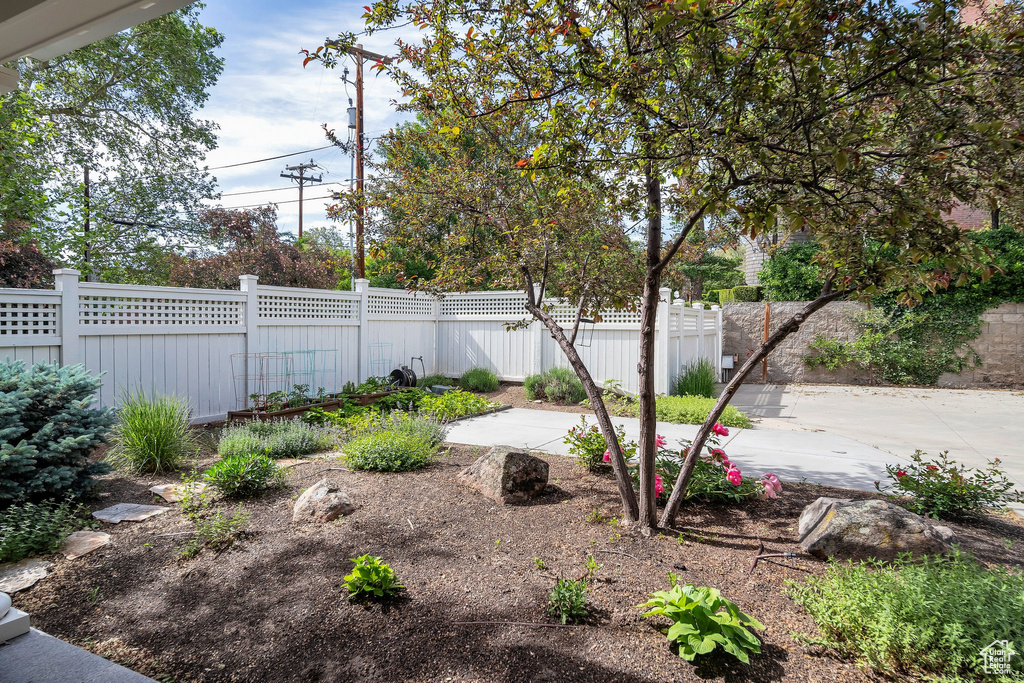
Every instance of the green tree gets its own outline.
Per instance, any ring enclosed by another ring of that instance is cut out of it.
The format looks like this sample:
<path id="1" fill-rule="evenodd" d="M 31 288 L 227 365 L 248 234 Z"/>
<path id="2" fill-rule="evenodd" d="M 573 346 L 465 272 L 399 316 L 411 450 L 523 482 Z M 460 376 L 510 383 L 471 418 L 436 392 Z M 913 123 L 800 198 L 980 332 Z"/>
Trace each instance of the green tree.
<path id="1" fill-rule="evenodd" d="M 654 467 L 656 426 L 653 353 L 659 291 L 665 272 L 691 233 L 711 214 L 753 238 L 766 231 L 812 230 L 826 266 L 819 295 L 786 321 L 739 368 L 696 437 L 659 523 L 672 524 L 699 454 L 719 415 L 753 367 L 816 311 L 839 296 L 892 289 L 910 301 L 957 278 L 981 260 L 981 254 L 940 213 L 956 199 L 971 203 L 998 182 L 1020 186 L 1013 160 L 1020 148 L 1022 49 L 1021 11 L 1017 1 L 990 8 L 983 26 L 960 25 L 957 4 L 926 0 L 909 9 L 892 0 L 751 0 L 740 3 L 695 1 L 651 4 L 645 1 L 527 3 L 520 0 L 449 0 L 427 4 L 383 0 L 370 6 L 365 19 L 371 32 L 412 22 L 424 37 L 417 45 L 398 41 L 398 59 L 377 67 L 390 74 L 408 95 L 407 108 L 422 112 L 450 112 L 438 132 L 484 127 L 507 138 L 516 132 L 533 150 L 519 159 L 505 153 L 503 167 L 464 170 L 459 178 L 435 172 L 438 181 L 492 195 L 491 184 L 515 171 L 530 183 L 554 188 L 572 178 L 591 190 L 586 199 L 640 219 L 644 252 L 641 296 L 639 505 L 625 477 L 618 446 L 610 447 L 627 520 L 637 519 L 645 531 L 657 525 Z M 503 254 L 481 255 L 490 264 L 510 260 L 529 282 L 534 265 L 525 265 L 522 243 L 545 243 L 525 220 L 498 226 L 483 220 L 454 222 L 448 242 L 470 246 L 481 229 L 512 230 Z M 558 338 L 561 327 L 532 300 L 526 306 Z M 565 220 L 569 207 L 551 205 L 533 215 Z M 590 393 L 592 381 L 565 344 L 561 346 Z M 338 49 L 329 47 L 306 56 L 332 64 Z M 662 214 L 671 214 L 679 230 L 666 242 Z M 597 255 L 600 243 L 580 239 L 579 247 Z M 343 35 L 336 44 L 343 48 L 355 38 Z M 930 271 L 915 266 L 925 260 L 935 263 Z M 577 273 L 577 292 L 588 280 Z M 437 272 L 447 270 L 441 253 Z"/>
<path id="2" fill-rule="evenodd" d="M 222 42 L 221 34 L 199 23 L 194 5 L 121 32 L 73 52 L 45 61 L 23 59 L 12 65 L 19 73 L 19 89 L 0 98 L 0 219 L 27 220 L 32 235 L 46 254 L 73 266 L 98 272 L 109 267 L 118 272 L 151 268 L 150 254 L 202 237 L 203 230 L 198 221 L 199 199 L 214 197 L 214 179 L 199 166 L 205 154 L 216 146 L 216 124 L 196 117 L 223 65 L 213 52 Z M 87 240 L 82 230 L 87 213 L 92 226 L 88 237 L 92 266 L 82 263 Z M 90 167 L 90 203 L 85 205 L 83 168 Z"/>
<path id="3" fill-rule="evenodd" d="M 764 264 L 758 275 L 758 281 L 763 288 L 764 298 L 769 301 L 803 301 L 812 300 L 817 297 L 821 290 L 822 284 L 821 280 L 822 270 L 815 259 L 819 251 L 818 246 L 812 242 L 785 244 L 775 250 Z"/>

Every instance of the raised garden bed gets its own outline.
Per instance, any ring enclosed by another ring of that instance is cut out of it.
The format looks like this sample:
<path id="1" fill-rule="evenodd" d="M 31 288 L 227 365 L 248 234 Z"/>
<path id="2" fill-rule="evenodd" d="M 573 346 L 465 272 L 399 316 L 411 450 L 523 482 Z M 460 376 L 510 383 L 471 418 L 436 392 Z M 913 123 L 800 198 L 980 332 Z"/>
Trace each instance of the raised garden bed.
<path id="1" fill-rule="evenodd" d="M 619 508 L 613 480 L 581 471 L 568 458 L 550 457 L 550 484 L 543 496 L 523 506 L 498 506 L 456 483 L 457 473 L 479 455 L 478 449 L 456 446 L 434 466 L 401 475 L 341 471 L 336 461 L 318 460 L 289 469 L 287 487 L 242 504 L 251 520 L 244 536 L 229 549 L 182 561 L 177 550 L 190 526 L 178 507 L 140 524 L 104 527 L 113 537 L 111 545 L 75 561 L 54 554 L 51 576 L 14 597 L 14 606 L 31 613 L 34 626 L 160 680 L 199 681 L 444 681 L 622 681 L 628 683 L 693 680 L 792 681 L 876 681 L 855 664 L 794 639 L 791 633 L 816 633 L 811 617 L 780 592 L 785 582 L 824 572 L 826 563 L 800 553 L 795 526 L 801 509 L 820 495 L 874 497 L 870 494 L 790 483 L 779 501 L 754 500 L 738 506 L 684 504 L 680 533 L 642 538 L 611 523 Z M 680 660 L 656 626 L 665 622 L 641 619 L 638 606 L 650 591 L 665 589 L 669 570 L 686 582 L 714 586 L 767 626 L 762 653 L 745 665 L 723 654 L 708 656 L 695 666 Z M 1009 517 L 989 516 L 975 525 L 952 525 L 964 546 L 985 562 L 1012 565 L 1024 562 L 1024 527 Z M 366 553 L 384 557 L 407 588 L 399 600 L 381 605 L 350 604 L 340 582 L 352 566 L 348 559 Z M 353 515 L 324 526 L 296 526 L 291 523 L 292 501 L 302 490 L 327 475 L 339 482 L 358 507 Z M 560 628 L 545 606 L 556 577 L 579 577 L 590 554 L 600 563 L 589 598 L 590 616 L 583 626 Z M 153 503 L 148 486 L 175 481 L 174 476 L 110 474 L 101 479 L 106 496 L 92 506 L 95 510 L 115 502 Z M 796 559 L 762 561 L 751 575 L 748 571 L 761 539 L 770 551 L 799 553 Z M 233 502 L 219 505 L 231 513 Z"/>
<path id="2" fill-rule="evenodd" d="M 251 410 L 227 411 L 227 422 L 255 420 L 265 421 L 295 418 L 314 408 L 319 408 L 326 411 L 340 410 L 343 400 L 352 401 L 361 406 L 368 405 L 381 398 L 407 389 L 392 390 L 368 394 L 353 394 L 320 402 L 307 404 L 302 406 L 288 407 L 272 411 L 255 411 Z"/>

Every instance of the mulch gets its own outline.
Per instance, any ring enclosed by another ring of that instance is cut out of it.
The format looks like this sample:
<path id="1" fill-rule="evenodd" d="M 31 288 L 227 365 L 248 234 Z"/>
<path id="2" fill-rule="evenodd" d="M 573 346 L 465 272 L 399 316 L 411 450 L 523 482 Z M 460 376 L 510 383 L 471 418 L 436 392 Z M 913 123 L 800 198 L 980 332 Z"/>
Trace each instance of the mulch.
<path id="1" fill-rule="evenodd" d="M 793 560 L 764 560 L 748 573 L 760 539 L 769 551 L 798 552 L 796 522 L 802 508 L 819 496 L 870 497 L 866 494 L 802 484 L 787 484 L 782 499 L 729 506 L 685 505 L 676 532 L 646 538 L 617 525 L 618 501 L 611 478 L 582 472 L 569 459 L 550 456 L 550 483 L 543 495 L 526 505 L 500 506 L 455 483 L 458 471 L 479 456 L 481 449 L 456 445 L 430 468 L 400 475 L 342 471 L 337 461 L 321 460 L 289 470 L 287 487 L 243 504 L 252 518 L 244 536 L 228 549 L 181 560 L 178 549 L 191 525 L 177 509 L 141 523 L 103 526 L 113 537 L 112 545 L 72 562 L 55 555 L 52 576 L 14 597 L 15 606 L 31 613 L 34 626 L 162 681 L 684 681 L 840 681 L 871 680 L 862 668 L 794 639 L 793 633 L 815 634 L 814 622 L 781 592 L 787 582 L 823 572 L 826 563 L 802 554 Z M 669 570 L 691 583 L 713 586 L 765 624 L 763 652 L 746 665 L 717 652 L 692 665 L 679 658 L 658 628 L 668 622 L 641 618 L 637 607 L 651 591 L 667 588 Z M 1017 519 L 994 515 L 973 526 L 952 525 L 966 547 L 987 563 L 1024 563 L 1024 529 Z M 407 588 L 400 598 L 384 603 L 352 604 L 341 584 L 353 557 L 365 553 L 383 556 Z M 302 490 L 326 475 L 337 480 L 359 508 L 351 516 L 323 526 L 296 527 L 290 522 L 293 502 Z M 592 583 L 586 624 L 562 629 L 546 610 L 547 598 L 557 577 L 580 577 L 590 554 L 602 565 Z M 119 502 L 153 503 L 148 486 L 173 481 L 173 476 L 104 476 L 104 493 L 93 509 Z"/>

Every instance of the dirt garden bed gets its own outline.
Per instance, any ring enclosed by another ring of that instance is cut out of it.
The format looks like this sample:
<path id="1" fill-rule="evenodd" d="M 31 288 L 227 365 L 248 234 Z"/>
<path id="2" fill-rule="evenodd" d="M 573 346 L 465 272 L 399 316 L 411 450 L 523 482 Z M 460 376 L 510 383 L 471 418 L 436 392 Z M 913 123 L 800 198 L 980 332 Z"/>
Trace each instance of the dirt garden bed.
<path id="1" fill-rule="evenodd" d="M 289 469 L 288 487 L 244 504 L 252 517 L 245 536 L 226 550 L 183 561 L 177 549 L 191 526 L 177 509 L 141 523 L 103 526 L 113 537 L 112 545 L 72 562 L 55 555 L 51 576 L 15 597 L 14 605 L 31 613 L 34 626 L 162 681 L 666 681 L 711 679 L 765 681 L 867 680 L 854 663 L 838 660 L 793 640 L 793 632 L 814 633 L 813 621 L 780 592 L 785 582 L 823 571 L 824 563 L 805 555 L 786 561 L 764 561 L 747 574 L 760 538 L 771 551 L 800 551 L 795 541 L 796 520 L 803 507 L 820 495 L 869 496 L 816 486 L 789 484 L 779 502 L 754 501 L 737 507 L 684 505 L 679 536 L 638 537 L 610 522 L 619 512 L 612 479 L 584 473 L 566 458 L 550 457 L 551 475 L 545 495 L 528 505 L 501 507 L 456 484 L 455 477 L 481 450 L 457 445 L 437 465 L 410 474 L 349 473 L 335 460 L 318 460 Z M 762 653 L 745 666 L 727 655 L 711 655 L 695 667 L 675 655 L 655 620 L 642 620 L 636 606 L 652 591 L 667 588 L 667 572 L 678 572 L 682 581 L 714 586 L 766 625 Z M 408 589 L 402 598 L 384 605 L 350 604 L 340 583 L 352 564 L 347 559 L 367 552 L 385 558 Z M 490 623 L 509 622 L 557 623 L 546 611 L 547 597 L 557 576 L 579 577 L 589 554 L 600 563 L 590 598 L 591 617 L 585 625 L 567 628 Z M 986 563 L 1024 563 L 1024 529 L 1016 519 L 992 516 L 976 527 L 953 525 L 964 545 Z M 327 474 L 337 479 L 359 507 L 353 515 L 325 526 L 295 527 L 290 523 L 293 500 L 306 487 Z M 117 502 L 153 503 L 147 487 L 176 478 L 104 476 L 104 495 L 93 509 Z"/>

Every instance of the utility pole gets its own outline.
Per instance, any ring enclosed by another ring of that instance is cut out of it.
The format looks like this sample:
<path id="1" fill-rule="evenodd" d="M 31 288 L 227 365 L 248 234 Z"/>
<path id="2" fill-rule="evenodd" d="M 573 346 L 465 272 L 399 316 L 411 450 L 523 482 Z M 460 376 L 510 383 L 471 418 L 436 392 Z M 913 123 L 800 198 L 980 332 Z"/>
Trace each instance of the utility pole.
<path id="1" fill-rule="evenodd" d="M 90 183 L 89 168 L 86 164 L 84 167 L 84 257 L 84 262 L 88 267 L 90 256 L 89 243 L 90 221 Z"/>
<path id="2" fill-rule="evenodd" d="M 385 64 L 390 63 L 391 58 L 364 49 L 360 43 L 352 47 L 346 48 L 346 52 L 354 57 L 356 68 L 356 99 L 355 168 L 356 190 L 358 198 L 356 207 L 355 268 L 359 278 L 365 278 L 364 207 L 362 196 L 364 184 L 364 132 L 363 65 L 364 60 L 368 59 Z M 329 40 L 325 42 L 326 47 L 340 48 L 338 42 Z"/>
<path id="3" fill-rule="evenodd" d="M 298 172 L 299 175 L 283 173 L 279 175 L 284 178 L 288 178 L 298 182 L 299 194 L 299 213 L 298 236 L 301 240 L 303 232 L 303 188 L 306 183 L 313 184 L 322 182 L 322 175 L 314 176 L 305 176 L 306 170 L 317 167 L 312 159 L 308 164 L 303 163 L 293 166 L 287 166 L 285 170 L 289 171 Z"/>

